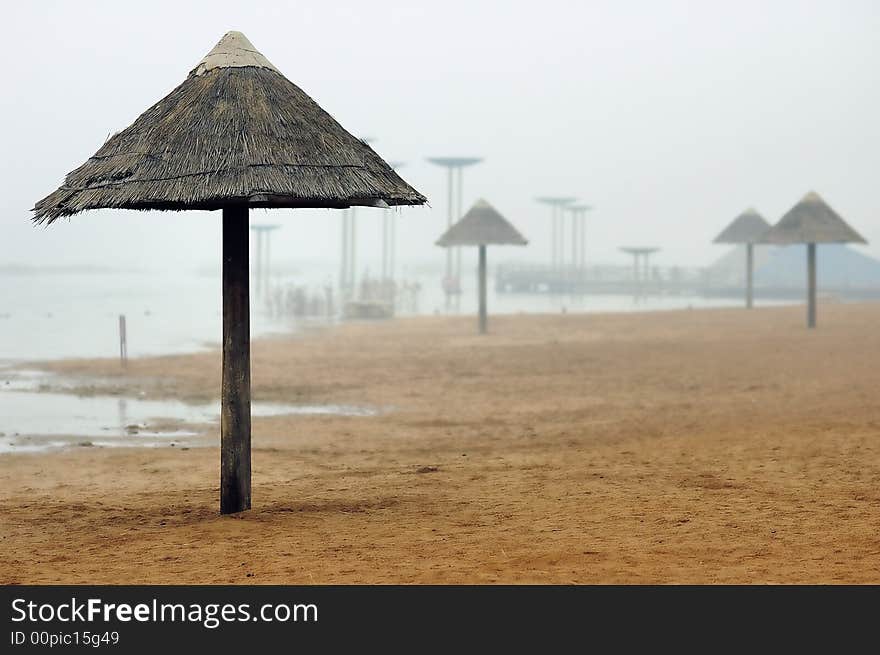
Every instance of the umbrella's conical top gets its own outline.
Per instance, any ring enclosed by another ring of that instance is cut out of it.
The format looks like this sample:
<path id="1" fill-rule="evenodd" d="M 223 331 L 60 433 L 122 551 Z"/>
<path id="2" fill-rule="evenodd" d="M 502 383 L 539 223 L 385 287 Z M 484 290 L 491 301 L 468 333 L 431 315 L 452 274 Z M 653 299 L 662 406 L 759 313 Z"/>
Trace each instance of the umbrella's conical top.
<path id="1" fill-rule="evenodd" d="M 798 243 L 834 243 L 851 242 L 866 243 L 865 239 L 848 224 L 815 192 L 810 191 L 778 221 L 762 238 L 762 242 L 782 245 Z"/>
<path id="2" fill-rule="evenodd" d="M 715 243 L 757 243 L 770 228 L 770 224 L 753 208 L 749 208 L 734 219 L 714 240 Z"/>
<path id="3" fill-rule="evenodd" d="M 461 219 L 447 230 L 436 243 L 442 247 L 483 245 L 527 245 L 527 240 L 499 212 L 484 199 L 479 199 L 475 203 Z"/>
<path id="4" fill-rule="evenodd" d="M 60 188 L 36 204 L 34 221 L 49 223 L 62 216 L 97 208 L 152 209 L 217 209 L 234 204 L 255 207 L 333 207 L 423 204 L 426 198 L 411 187 L 365 143 L 349 133 L 302 90 L 282 75 L 240 32 L 228 32 L 175 90 L 144 112 L 132 125 L 111 137 L 89 160 L 69 174 Z"/>
<path id="5" fill-rule="evenodd" d="M 251 43 L 243 33 L 236 31 L 230 31 L 225 34 L 217 44 L 201 61 L 191 73 L 199 76 L 211 70 L 218 68 L 255 67 L 278 71 Z"/>

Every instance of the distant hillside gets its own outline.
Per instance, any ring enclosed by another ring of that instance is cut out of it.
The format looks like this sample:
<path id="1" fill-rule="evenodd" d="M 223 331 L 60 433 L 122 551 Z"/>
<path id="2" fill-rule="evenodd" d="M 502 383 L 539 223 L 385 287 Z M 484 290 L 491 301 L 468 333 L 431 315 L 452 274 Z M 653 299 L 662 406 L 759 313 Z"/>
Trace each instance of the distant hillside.
<path id="1" fill-rule="evenodd" d="M 823 244 L 817 246 L 817 274 L 819 287 L 840 289 L 848 287 L 859 288 L 880 288 L 880 260 L 859 252 L 844 244 Z M 806 286 L 806 245 L 793 245 L 784 247 L 760 246 L 756 248 L 755 263 L 755 287 L 766 287 L 783 288 L 787 287 L 802 288 Z M 717 283 L 742 284 L 745 276 L 745 246 L 735 248 L 724 255 L 711 266 L 712 278 Z"/>
<path id="2" fill-rule="evenodd" d="M 720 285 L 740 286 L 744 283 L 745 277 L 746 254 L 744 245 L 733 247 L 712 264 L 709 269 L 713 283 Z M 755 269 L 760 268 L 767 261 L 775 247 L 771 246 L 755 246 L 754 254 L 755 258 Z"/>
<path id="3" fill-rule="evenodd" d="M 880 287 L 880 261 L 842 244 L 825 244 L 817 246 L 817 277 L 819 287 L 835 288 L 856 287 Z M 760 267 L 756 267 L 755 280 L 756 285 L 767 286 L 806 286 L 806 246 L 801 244 L 774 249 Z"/>

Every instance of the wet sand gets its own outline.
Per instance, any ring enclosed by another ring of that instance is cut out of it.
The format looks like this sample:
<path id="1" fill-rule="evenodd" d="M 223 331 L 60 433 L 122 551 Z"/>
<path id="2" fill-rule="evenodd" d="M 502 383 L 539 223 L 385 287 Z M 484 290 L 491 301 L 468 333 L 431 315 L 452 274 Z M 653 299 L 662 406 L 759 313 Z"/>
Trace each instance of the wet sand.
<path id="1" fill-rule="evenodd" d="M 255 399 L 263 401 L 368 405 L 386 408 L 378 417 L 304 416 L 256 418 L 254 422 L 254 510 L 225 518 L 217 515 L 218 449 L 208 448 L 116 449 L 83 448 L 51 454 L 17 454 L 0 456 L 0 583 L 509 583 L 880 582 L 880 305 L 820 305 L 818 331 L 805 330 L 803 307 L 631 314 L 492 317 L 489 336 L 479 337 L 472 317 L 406 319 L 387 323 L 354 324 L 289 339 L 267 339 L 254 342 L 253 377 Z M 120 384 L 155 397 L 216 398 L 219 385 L 218 353 L 134 360 Z M 52 364 L 61 373 L 119 377 L 117 361 L 83 360 Z"/>

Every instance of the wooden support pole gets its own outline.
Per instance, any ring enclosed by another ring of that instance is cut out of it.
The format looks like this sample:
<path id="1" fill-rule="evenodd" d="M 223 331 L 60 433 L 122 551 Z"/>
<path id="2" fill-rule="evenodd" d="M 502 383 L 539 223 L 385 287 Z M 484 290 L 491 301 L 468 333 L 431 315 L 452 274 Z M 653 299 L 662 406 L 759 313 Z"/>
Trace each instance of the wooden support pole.
<path id="1" fill-rule="evenodd" d="M 444 283 L 446 288 L 445 307 L 447 314 L 451 309 L 451 305 L 452 297 L 450 292 L 452 288 L 451 283 L 451 279 L 453 275 L 453 248 L 446 248 L 446 261 L 445 278 Z M 447 229 L 450 228 L 453 222 L 454 202 L 453 189 L 454 180 L 453 175 L 453 169 L 450 165 L 447 169 Z"/>
<path id="2" fill-rule="evenodd" d="M 751 309 L 753 306 L 753 282 L 754 260 L 754 244 L 748 242 L 746 245 L 746 308 Z"/>
<path id="3" fill-rule="evenodd" d="M 807 248 L 808 288 L 808 297 L 807 328 L 816 328 L 817 299 L 816 270 L 816 243 L 808 243 Z"/>
<path id="4" fill-rule="evenodd" d="M 480 334 L 487 334 L 487 266 L 486 245 L 482 243 L 479 247 L 479 330 Z"/>
<path id="5" fill-rule="evenodd" d="M 251 414 L 250 363 L 249 284 L 248 264 L 249 246 L 248 208 L 244 205 L 223 208 L 222 267 L 223 299 L 223 336 L 221 404 L 221 452 L 220 513 L 227 514 L 246 510 L 251 508 Z"/>

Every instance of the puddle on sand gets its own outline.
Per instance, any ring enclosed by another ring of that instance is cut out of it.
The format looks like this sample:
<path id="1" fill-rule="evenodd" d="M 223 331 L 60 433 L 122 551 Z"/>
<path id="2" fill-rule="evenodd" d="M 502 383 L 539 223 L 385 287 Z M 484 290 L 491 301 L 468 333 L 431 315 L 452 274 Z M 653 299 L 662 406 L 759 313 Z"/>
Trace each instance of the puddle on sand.
<path id="1" fill-rule="evenodd" d="M 114 447 L 136 446 L 145 447 L 206 445 L 209 441 L 198 435 L 219 421 L 220 403 L 190 404 L 175 400 L 150 400 L 107 395 L 79 396 L 68 393 L 35 391 L 47 385 L 54 389 L 70 388 L 70 382 L 41 372 L 17 371 L 0 381 L 0 453 L 17 452 L 30 452 L 77 446 Z M 378 413 L 375 409 L 341 405 L 299 405 L 253 402 L 252 415 L 258 417 L 293 415 L 371 416 Z"/>

